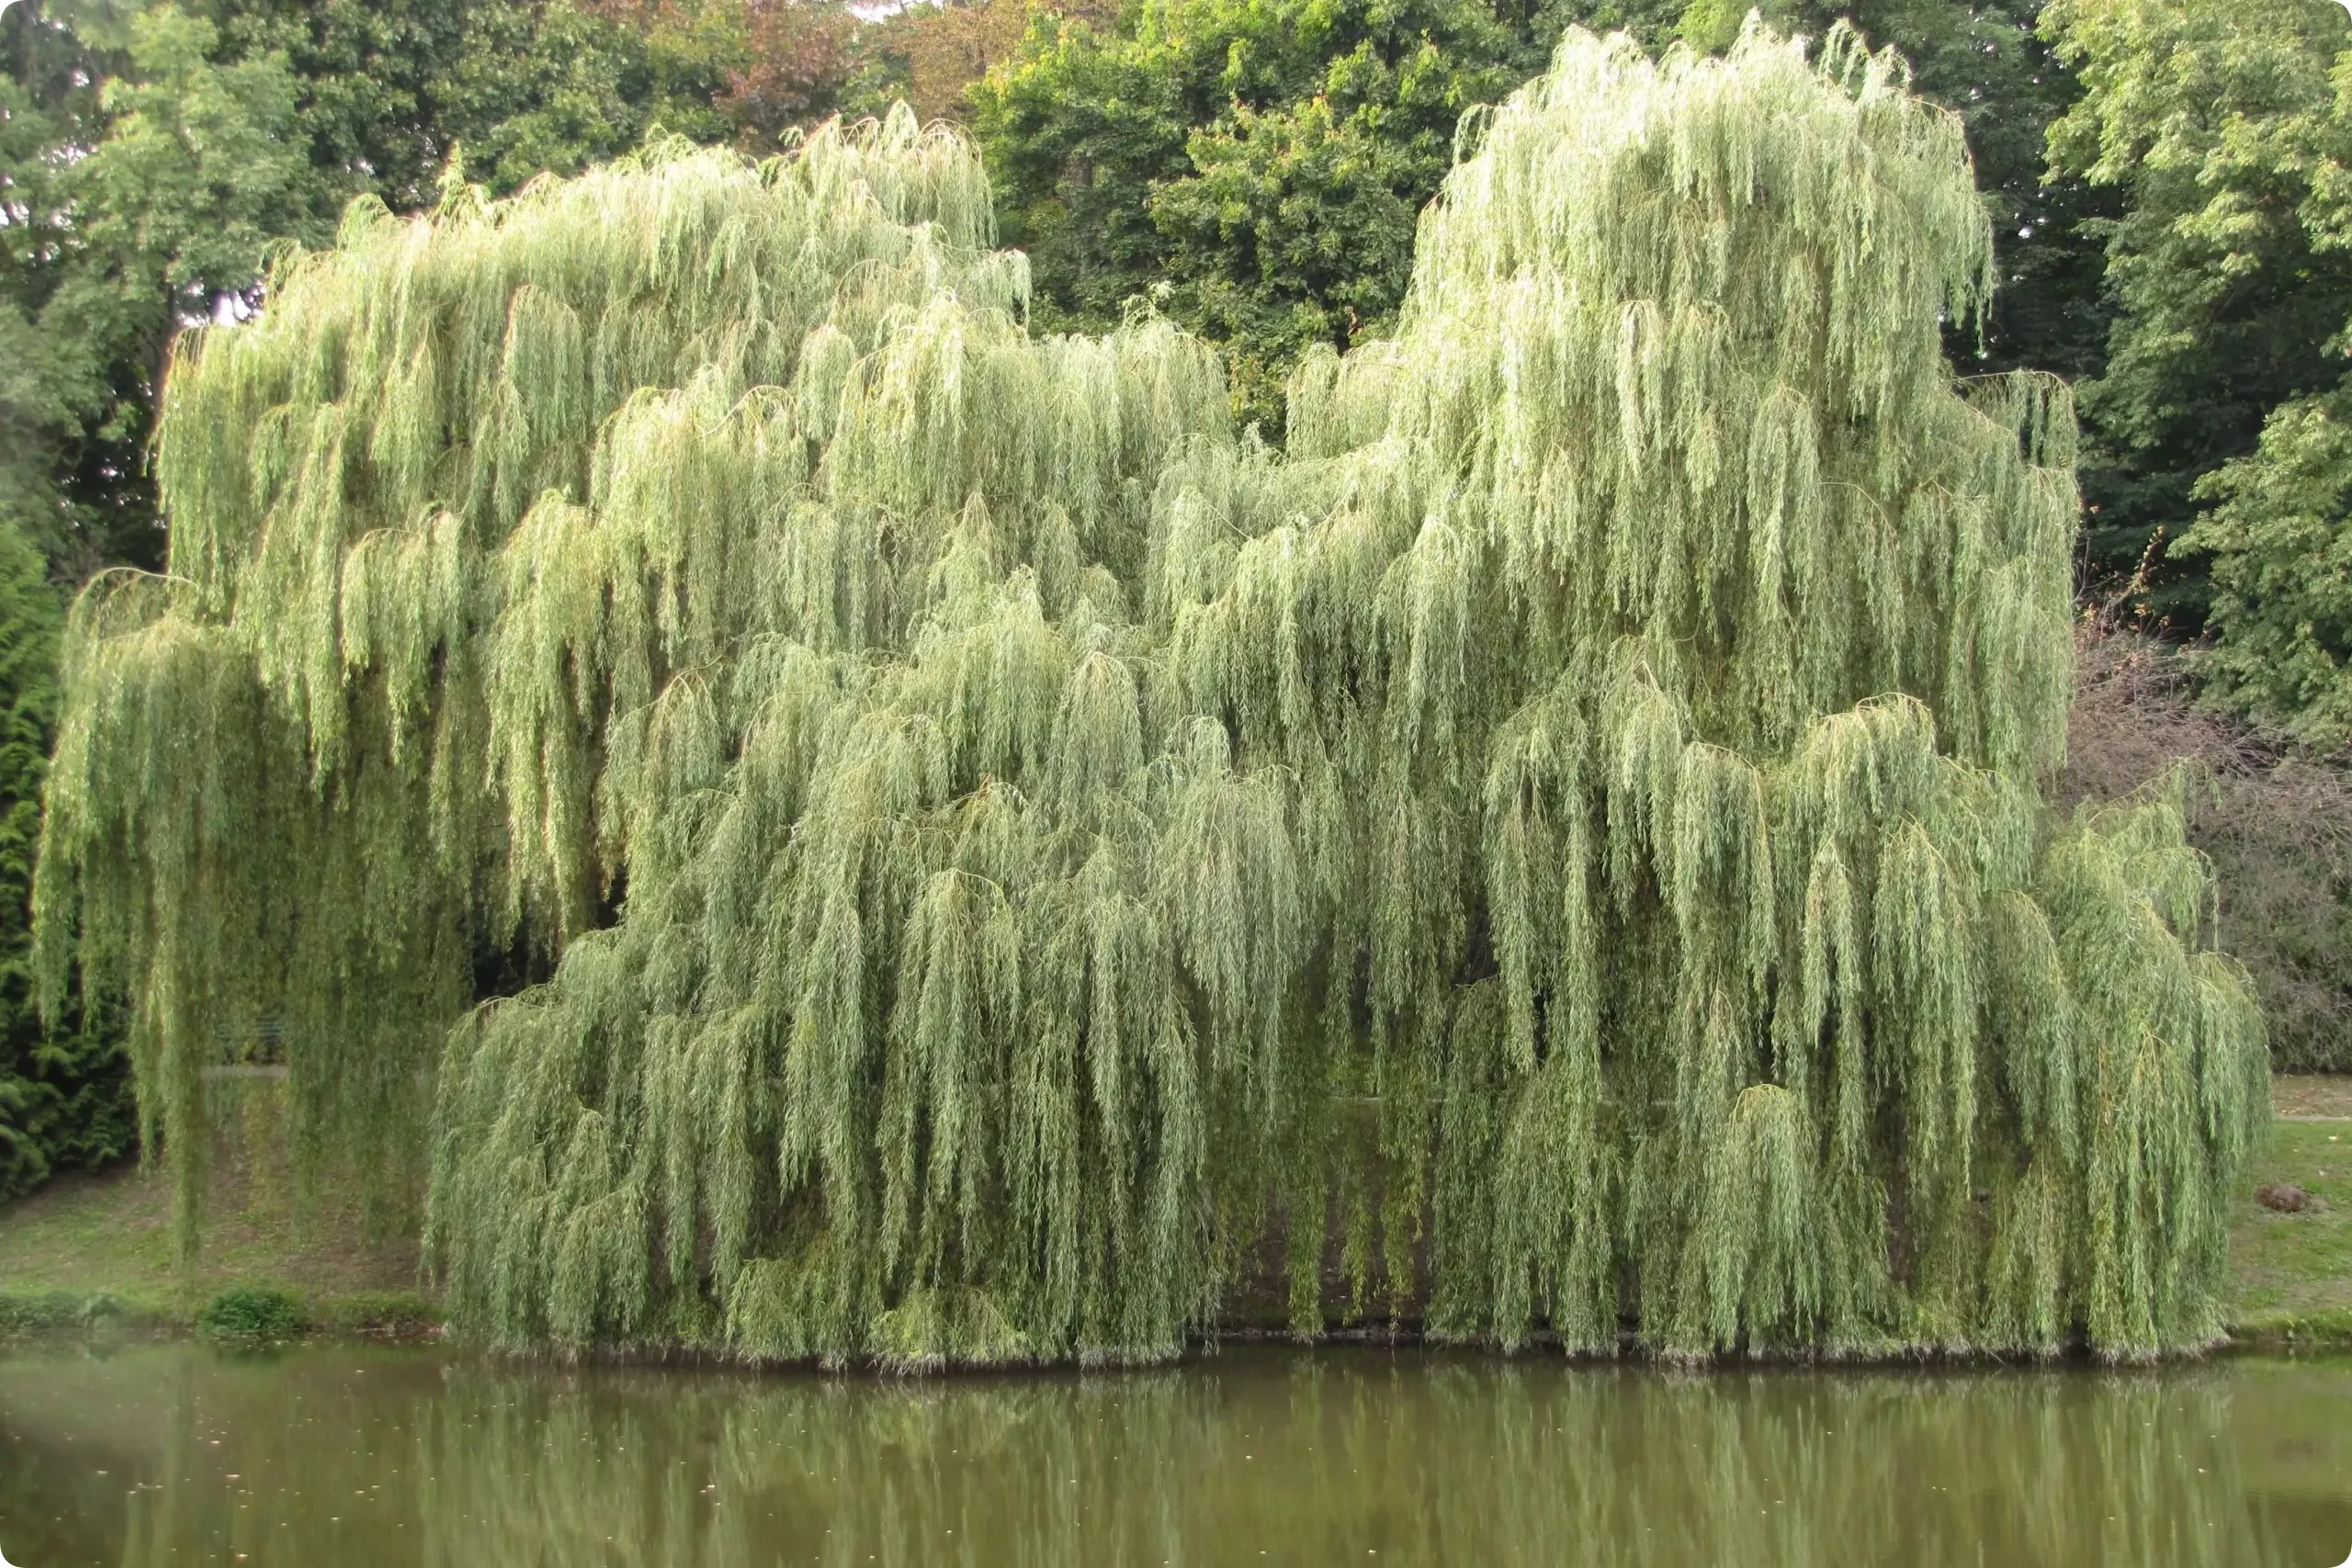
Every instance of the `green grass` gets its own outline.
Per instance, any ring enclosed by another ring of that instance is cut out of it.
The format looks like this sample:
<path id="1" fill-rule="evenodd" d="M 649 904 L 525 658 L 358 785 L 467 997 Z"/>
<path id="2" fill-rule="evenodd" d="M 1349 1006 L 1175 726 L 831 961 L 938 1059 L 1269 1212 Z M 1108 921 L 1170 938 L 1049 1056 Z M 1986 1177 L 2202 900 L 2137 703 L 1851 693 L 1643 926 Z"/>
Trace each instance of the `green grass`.
<path id="1" fill-rule="evenodd" d="M 419 1292 L 414 1242 L 368 1245 L 348 1208 L 324 1202 L 298 1219 L 285 1184 L 232 1157 L 220 1161 L 209 1194 L 202 1249 L 193 1269 L 181 1269 L 171 1239 L 169 1180 L 159 1171 L 124 1170 L 57 1179 L 34 1195 L 0 1209 L 0 1338 L 119 1325 L 145 1331 L 189 1328 L 208 1304 L 228 1292 L 277 1292 L 298 1303 L 300 1319 L 312 1329 L 342 1335 L 412 1337 L 431 1332 L 442 1320 L 437 1307 Z"/>
<path id="2" fill-rule="evenodd" d="M 2236 1333 L 2239 1338 L 2260 1342 L 2352 1343 L 2352 1121 L 2280 1121 L 2273 1125 L 2269 1146 L 2239 1201 L 2233 1239 L 2233 1266 L 2239 1282 Z M 2264 1209 L 2252 1200 L 2255 1188 L 2272 1182 L 2291 1182 L 2326 1200 L 2328 1213 L 2285 1214 Z"/>

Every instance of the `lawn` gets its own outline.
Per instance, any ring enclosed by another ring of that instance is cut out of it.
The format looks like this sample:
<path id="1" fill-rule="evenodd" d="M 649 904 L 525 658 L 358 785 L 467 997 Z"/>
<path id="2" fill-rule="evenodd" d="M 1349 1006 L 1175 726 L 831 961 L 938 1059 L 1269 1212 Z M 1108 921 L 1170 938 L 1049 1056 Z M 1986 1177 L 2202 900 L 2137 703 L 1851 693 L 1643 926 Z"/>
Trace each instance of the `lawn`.
<path id="1" fill-rule="evenodd" d="M 2239 1199 L 2233 1237 L 2233 1265 L 2238 1279 L 2237 1321 L 2247 1337 L 2262 1339 L 2312 1337 L 2352 1337 L 2352 1120 L 2289 1119 L 2345 1116 L 2352 1111 L 2352 1079 L 2280 1079 L 2273 1097 L 2282 1114 L 2272 1129 L 2268 1146 Z M 2290 1182 L 2318 1196 L 2327 1205 L 2324 1213 L 2279 1213 L 2262 1207 L 2252 1198 L 2255 1188 L 2275 1182 Z"/>
<path id="2" fill-rule="evenodd" d="M 299 1212 L 281 1173 L 257 1168 L 224 1145 L 209 1186 L 202 1248 L 193 1271 L 181 1271 L 172 1244 L 170 1182 L 164 1171 L 130 1168 L 96 1176 L 66 1176 L 0 1212 L 0 1295 L 20 1297 L 54 1292 L 108 1292 L 142 1314 L 184 1320 L 215 1293 L 232 1284 L 264 1284 L 287 1289 L 329 1316 L 339 1304 L 416 1290 L 418 1252 L 413 1240 L 374 1247 L 362 1240 L 356 1213 L 331 1196 Z"/>

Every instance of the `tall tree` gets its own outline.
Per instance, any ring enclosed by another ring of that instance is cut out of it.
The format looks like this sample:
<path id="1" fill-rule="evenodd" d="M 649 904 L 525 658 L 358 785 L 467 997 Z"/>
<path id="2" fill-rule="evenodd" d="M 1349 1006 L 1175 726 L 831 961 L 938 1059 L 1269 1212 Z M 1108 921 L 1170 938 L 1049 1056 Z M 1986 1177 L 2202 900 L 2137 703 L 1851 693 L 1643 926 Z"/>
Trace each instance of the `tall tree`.
<path id="1" fill-rule="evenodd" d="M 2041 25 L 2087 89 L 2051 132 L 2052 169 L 2119 193 L 2123 204 L 2104 228 L 2109 281 L 2118 310 L 2106 368 L 2083 392 L 2095 443 L 2089 482 L 2094 557 L 2124 570 L 2144 554 L 2153 561 L 2148 609 L 2180 631 L 2197 630 L 2208 609 L 2207 555 L 2173 549 L 2196 515 L 2199 485 L 2223 465 L 2254 453 L 2274 412 L 2342 382 L 2341 334 L 2352 314 L 2352 254 L 2344 246 L 2346 120 L 2332 74 L 2347 39 L 2343 7 L 2322 0 L 2248 6 L 2223 0 L 2052 0 Z M 2232 633 L 2244 598 L 2232 589 L 2219 626 L 2257 661 L 2285 651 Z M 2282 718 L 2301 699 L 2257 703 Z"/>
<path id="2" fill-rule="evenodd" d="M 1953 380 L 1942 333 L 1989 298 L 1995 250 L 1961 125 L 1840 28 L 1817 58 L 1758 28 L 1718 61 L 1577 35 L 1495 113 L 1425 219 L 1395 335 L 1303 360 L 1283 455 L 1234 427 L 1214 352 L 1148 311 L 1097 339 L 1032 335 L 1023 263 L 989 248 L 989 183 L 953 133 L 832 127 L 770 166 L 674 145 L 503 201 L 455 191 L 430 220 L 356 218 L 337 251 L 283 262 L 259 320 L 206 330 L 180 351 L 158 446 L 174 575 L 112 584 L 77 611 L 35 901 L 44 983 L 129 991 L 138 1066 L 189 1192 L 209 1043 L 260 1012 L 287 1016 L 293 1100 L 329 1152 L 375 1169 L 413 1152 L 419 1068 L 438 1059 L 427 1238 L 463 1329 L 513 1344 L 694 1341 L 755 1356 L 1156 1357 L 1217 1315 L 1221 1284 L 1279 1236 L 1297 1327 L 1324 1325 L 1327 1242 L 1338 1238 L 1358 1311 L 1377 1279 L 1445 1335 L 1612 1349 L 1627 1303 L 1657 1349 L 2094 1347 L 2118 1357 L 2206 1344 L 2225 1311 L 2228 1201 L 2268 1106 L 2260 1016 L 2208 930 L 2211 876 L 2165 797 L 2053 820 L 2038 790 L 2064 747 L 2072 651 L 2073 418 L 2063 382 L 2031 374 Z M 485 929 L 560 954 L 547 984 L 469 1010 L 469 958 Z"/>

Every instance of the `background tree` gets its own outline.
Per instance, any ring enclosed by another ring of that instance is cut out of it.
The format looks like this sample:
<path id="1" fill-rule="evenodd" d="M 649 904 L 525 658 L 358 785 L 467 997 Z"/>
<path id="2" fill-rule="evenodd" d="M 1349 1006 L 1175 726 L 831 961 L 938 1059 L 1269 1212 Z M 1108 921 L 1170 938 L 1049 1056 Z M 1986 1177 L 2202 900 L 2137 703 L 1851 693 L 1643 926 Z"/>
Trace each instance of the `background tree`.
<path id="1" fill-rule="evenodd" d="M 791 128 L 808 129 L 831 114 L 854 107 L 848 99 L 860 67 L 856 19 L 845 6 L 809 0 L 752 0 L 746 7 L 745 59 L 729 72 L 728 91 L 718 100 L 720 107 L 737 118 L 753 137 L 769 142 Z"/>
<path id="2" fill-rule="evenodd" d="M 944 118 L 967 124 L 976 112 L 971 90 L 993 71 L 1015 58 L 1034 20 L 1043 9 L 1035 0 L 981 0 L 978 3 L 930 3 L 901 6 L 871 30 L 871 45 L 899 67 L 904 96 L 922 121 Z M 1053 7 L 1053 14 L 1062 18 L 1106 22 L 1115 15 L 1115 7 L 1097 0 Z"/>
<path id="3" fill-rule="evenodd" d="M 2352 327 L 2352 106 L 2341 67 L 2349 37 L 2339 6 L 2103 6 L 2070 2 L 2052 17 L 2067 47 L 2080 53 L 2093 90 L 2053 142 L 2058 156 L 2132 190 L 2132 207 L 2110 241 L 2111 268 L 2128 314 L 2118 323 L 2116 357 L 2098 397 L 2126 453 L 2140 455 L 2150 490 L 2180 517 L 2197 502 L 2207 507 L 2165 558 L 2172 580 L 2195 586 L 2210 571 L 2210 615 L 2218 642 L 2198 660 L 2205 691 L 2266 728 L 2326 752 L 2352 742 L 2352 453 L 2343 432 L 2352 396 L 2342 358 Z"/>
<path id="4" fill-rule="evenodd" d="M 131 1152 L 136 1142 L 127 1064 L 113 1035 L 81 1030 L 77 1012 L 68 1011 L 58 1031 L 44 1031 L 35 1005 L 29 907 L 41 785 L 60 695 L 54 666 L 62 614 L 40 556 L 13 522 L 0 519 L 0 1201 L 28 1191 L 57 1169 L 95 1168 Z"/>
<path id="5" fill-rule="evenodd" d="M 1304 347 L 1319 342 L 1339 349 L 1388 329 L 1406 284 L 1417 217 L 1453 161 L 1456 128 L 1465 109 L 1496 100 L 1539 67 L 1558 23 L 1537 17 L 1508 23 L 1480 0 L 1410 0 L 1406 4 L 1240 4 L 1231 0 L 1149 0 L 1113 24 L 1041 16 L 1019 56 L 974 90 L 978 134 L 999 188 L 1006 241 L 1031 253 L 1041 324 L 1114 322 L 1129 299 L 1168 286 L 1159 303 L 1176 319 L 1228 347 L 1244 415 L 1280 432 L 1283 383 Z"/>
<path id="6" fill-rule="evenodd" d="M 2185 633 L 2199 629 L 2208 610 L 2207 572 L 2233 581 L 2215 607 L 2225 652 L 2214 671 L 2255 710 L 2284 725 L 2328 682 L 2312 659 L 2335 660 L 2344 649 L 2324 629 L 2304 643 L 2291 628 L 2312 616 L 2301 590 L 2325 592 L 2325 558 L 2284 536 L 2258 545 L 2259 517 L 2290 518 L 2311 498 L 2312 409 L 2299 400 L 2342 383 L 2341 335 L 2352 310 L 2352 257 L 2344 246 L 2346 124 L 2332 73 L 2348 38 L 2342 6 L 2308 0 L 2254 6 L 2203 0 L 2054 0 L 2041 26 L 2087 90 L 2052 130 L 2052 171 L 2115 192 L 2120 202 L 2104 224 L 2109 285 L 2117 310 L 2107 367 L 2082 392 L 2095 442 L 2087 478 L 2093 562 L 2125 576 L 2144 553 L 2153 562 L 2144 597 L 2150 616 Z M 2237 498 L 2229 522 L 2203 530 L 2200 549 L 2176 549 L 2201 499 Z M 2253 455 L 2277 414 L 2270 459 L 2200 491 L 2222 465 Z M 2275 687 L 2263 671 L 2281 664 Z"/>

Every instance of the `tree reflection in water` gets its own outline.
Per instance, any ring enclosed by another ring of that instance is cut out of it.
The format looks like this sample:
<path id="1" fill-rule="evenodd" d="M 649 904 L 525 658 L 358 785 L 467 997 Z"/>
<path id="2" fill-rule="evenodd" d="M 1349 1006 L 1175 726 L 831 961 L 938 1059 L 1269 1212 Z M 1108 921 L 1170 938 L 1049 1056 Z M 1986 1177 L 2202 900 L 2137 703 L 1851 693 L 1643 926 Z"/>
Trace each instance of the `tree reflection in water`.
<path id="1" fill-rule="evenodd" d="M 773 1564 L 1046 1565 L 1382 1562 L 1444 1564 L 2323 1564 L 2352 1542 L 2352 1367 L 2247 1361 L 2146 1373 L 1756 1370 L 1692 1375 L 1430 1355 L 1236 1349 L 1164 1371 L 930 1382 L 488 1364 L 431 1354 L 322 1350 L 243 1361 L 174 1348 L 91 1359 L 0 1360 L 0 1547 L 31 1568 L 244 1560 L 254 1564 L 753 1568 Z"/>

